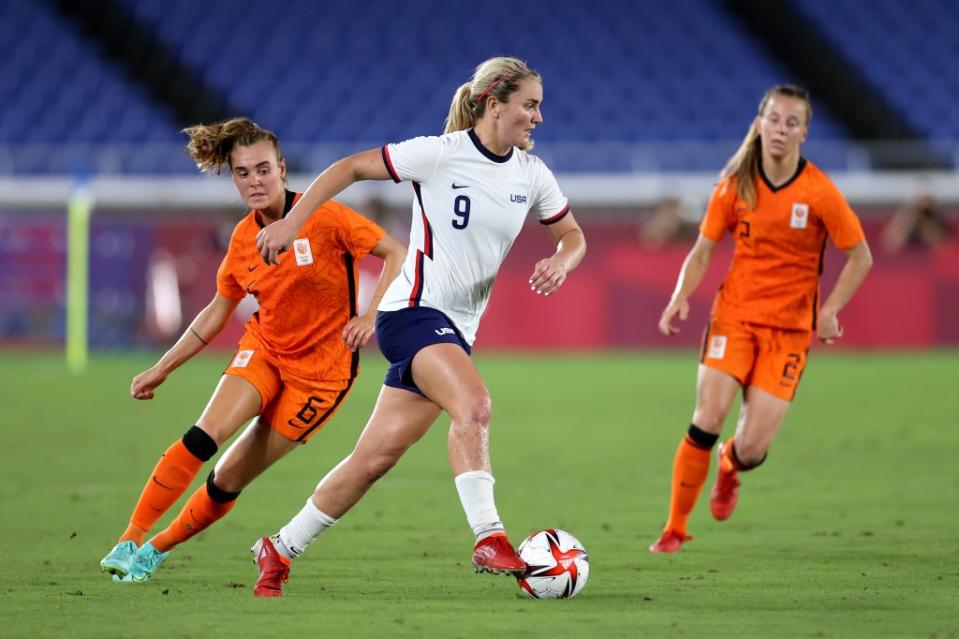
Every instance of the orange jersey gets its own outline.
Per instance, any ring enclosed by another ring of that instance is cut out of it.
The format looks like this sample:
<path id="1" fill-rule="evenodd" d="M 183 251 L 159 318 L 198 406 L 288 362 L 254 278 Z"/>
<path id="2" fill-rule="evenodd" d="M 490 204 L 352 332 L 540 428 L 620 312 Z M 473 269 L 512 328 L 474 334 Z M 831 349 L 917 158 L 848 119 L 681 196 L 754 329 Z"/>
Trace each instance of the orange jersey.
<path id="1" fill-rule="evenodd" d="M 772 187 L 760 168 L 756 181 L 756 205 L 752 210 L 737 196 L 735 177 L 722 180 L 712 194 L 700 231 L 708 239 L 719 242 L 727 231 L 733 235 L 735 246 L 733 260 L 717 295 L 712 311 L 712 316 L 787 329 L 811 330 L 815 328 L 819 281 L 827 236 L 839 250 L 849 249 L 865 239 L 861 224 L 841 193 L 820 169 L 805 159 L 801 159 L 795 175 L 780 187 Z"/>
<path id="2" fill-rule="evenodd" d="M 280 367 L 304 378 L 318 380 L 350 379 L 353 356 L 341 337 L 342 328 L 356 312 L 358 274 L 356 261 L 366 256 L 386 233 L 382 228 L 346 206 L 331 200 L 321 205 L 301 228 L 290 250 L 279 255 L 280 265 L 266 265 L 256 249 L 256 236 L 263 226 L 259 213 L 252 211 L 238 223 L 232 235 L 229 247 L 217 273 L 217 291 L 225 297 L 238 300 L 251 293 L 259 303 L 259 310 L 247 321 L 246 330 L 255 335 Z M 288 192 L 285 211 L 289 211 L 300 195 Z"/>

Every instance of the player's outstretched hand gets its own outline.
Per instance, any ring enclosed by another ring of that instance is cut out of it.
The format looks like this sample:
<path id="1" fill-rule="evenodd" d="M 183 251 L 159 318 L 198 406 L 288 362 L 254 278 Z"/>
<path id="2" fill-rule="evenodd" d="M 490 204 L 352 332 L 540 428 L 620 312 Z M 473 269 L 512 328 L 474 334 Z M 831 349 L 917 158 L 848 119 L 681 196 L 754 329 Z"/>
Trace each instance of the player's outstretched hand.
<path id="1" fill-rule="evenodd" d="M 689 310 L 689 306 L 687 300 L 672 300 L 662 312 L 658 325 L 660 332 L 664 335 L 671 336 L 679 333 L 680 329 L 672 324 L 672 320 L 678 315 L 680 320 L 686 321 Z"/>
<path id="2" fill-rule="evenodd" d="M 344 326 L 342 333 L 342 338 L 350 350 L 354 351 L 366 345 L 375 331 L 375 322 L 374 317 L 370 314 L 362 316 L 356 316 L 350 319 L 348 323 Z"/>
<path id="3" fill-rule="evenodd" d="M 543 259 L 536 263 L 533 273 L 528 282 L 531 286 L 531 290 L 537 294 L 541 294 L 547 296 L 554 292 L 564 283 L 567 276 L 567 269 L 552 257 Z"/>
<path id="4" fill-rule="evenodd" d="M 835 340 L 843 336 L 843 329 L 839 322 L 837 315 L 826 313 L 822 313 L 819 317 L 817 323 L 817 335 L 821 342 L 825 344 L 833 344 Z"/>
<path id="5" fill-rule="evenodd" d="M 259 231 L 256 240 L 257 249 L 266 264 L 279 264 L 278 254 L 286 251 L 294 241 L 297 230 L 287 219 L 280 219 L 268 225 Z"/>
<path id="6" fill-rule="evenodd" d="M 141 400 L 147 400 L 152 399 L 155 395 L 155 389 L 165 381 L 167 375 L 160 372 L 152 367 L 136 376 L 131 383 L 130 391 L 131 397 Z"/>

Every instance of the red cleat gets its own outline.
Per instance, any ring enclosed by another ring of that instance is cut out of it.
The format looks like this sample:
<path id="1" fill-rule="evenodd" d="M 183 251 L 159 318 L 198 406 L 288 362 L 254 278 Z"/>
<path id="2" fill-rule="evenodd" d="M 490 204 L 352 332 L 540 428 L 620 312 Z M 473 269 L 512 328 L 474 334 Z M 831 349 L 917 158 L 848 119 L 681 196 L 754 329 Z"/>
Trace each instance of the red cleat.
<path id="1" fill-rule="evenodd" d="M 524 575 L 527 571 L 527 565 L 518 555 L 510 543 L 506 535 L 502 533 L 498 533 L 485 538 L 475 544 L 472 556 L 472 563 L 477 572 L 488 572 L 496 574 L 504 573 L 519 577 Z"/>
<path id="2" fill-rule="evenodd" d="M 264 537 L 256 542 L 251 549 L 254 556 L 254 561 L 260 569 L 260 574 L 254 588 L 254 597 L 279 597 L 283 595 L 282 590 L 283 584 L 288 581 L 290 569 L 290 560 L 279 554 L 269 537 Z"/>
<path id="3" fill-rule="evenodd" d="M 679 551 L 685 541 L 693 540 L 692 537 L 674 530 L 665 530 L 656 542 L 649 546 L 649 551 L 655 553 L 673 553 Z"/>
<path id="4" fill-rule="evenodd" d="M 725 473 L 722 468 L 722 446 L 718 452 L 720 460 L 716 481 L 711 492 L 710 501 L 711 512 L 714 518 L 719 521 L 727 520 L 735 509 L 738 499 L 738 493 L 740 484 L 735 471 Z"/>

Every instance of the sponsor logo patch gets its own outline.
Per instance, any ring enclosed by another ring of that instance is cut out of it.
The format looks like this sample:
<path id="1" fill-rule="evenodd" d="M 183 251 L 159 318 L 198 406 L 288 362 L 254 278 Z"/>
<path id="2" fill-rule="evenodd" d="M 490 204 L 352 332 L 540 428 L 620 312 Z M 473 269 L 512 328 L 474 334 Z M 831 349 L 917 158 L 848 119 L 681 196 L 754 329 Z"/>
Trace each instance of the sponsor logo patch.
<path id="1" fill-rule="evenodd" d="M 712 359 L 724 359 L 727 341 L 727 336 L 719 335 L 715 335 L 710 338 L 708 353 L 708 357 Z"/>
<path id="2" fill-rule="evenodd" d="M 792 207 L 791 221 L 790 224 L 791 228 L 803 229 L 807 228 L 809 207 L 808 204 L 798 203 L 794 203 Z"/>
<path id="3" fill-rule="evenodd" d="M 305 238 L 295 239 L 293 243 L 294 252 L 297 265 L 301 266 L 313 264 L 313 257 L 310 245 L 309 239 Z"/>
<path id="4" fill-rule="evenodd" d="M 454 329 L 447 327 L 443 327 L 445 328 L 435 329 L 435 333 L 440 336 L 451 334 L 455 334 Z"/>
<path id="5" fill-rule="evenodd" d="M 246 367 L 249 363 L 255 351 L 253 350 L 240 350 L 236 355 L 230 367 L 241 368 Z"/>

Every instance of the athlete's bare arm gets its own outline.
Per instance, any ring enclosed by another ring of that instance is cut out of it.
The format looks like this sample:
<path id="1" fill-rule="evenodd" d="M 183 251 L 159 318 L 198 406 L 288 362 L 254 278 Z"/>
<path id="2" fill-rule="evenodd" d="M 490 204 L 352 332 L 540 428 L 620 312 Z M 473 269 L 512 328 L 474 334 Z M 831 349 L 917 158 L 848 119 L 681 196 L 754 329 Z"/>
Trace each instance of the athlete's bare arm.
<path id="1" fill-rule="evenodd" d="M 694 246 L 685 259 L 680 271 L 674 291 L 668 304 L 662 313 L 658 326 L 661 333 L 665 335 L 675 335 L 681 330 L 672 324 L 673 318 L 678 314 L 680 320 L 686 321 L 689 309 L 688 299 L 697 288 L 706 272 L 713 257 L 716 243 L 700 233 Z"/>
<path id="2" fill-rule="evenodd" d="M 378 305 L 392 281 L 399 275 L 407 253 L 406 248 L 388 235 L 384 235 L 372 249 L 371 254 L 384 260 L 384 265 L 366 313 L 362 316 L 355 316 L 344 326 L 342 337 L 352 352 L 367 344 L 375 329 L 375 318 Z"/>
<path id="3" fill-rule="evenodd" d="M 282 219 L 270 224 L 261 230 L 257 236 L 257 248 L 266 263 L 279 264 L 278 255 L 290 246 L 299 230 L 313 212 L 322 204 L 332 198 L 357 181 L 368 180 L 386 180 L 391 178 L 383 160 L 381 149 L 377 148 L 355 154 L 337 161 L 325 170 L 313 181 L 287 215 Z"/>
<path id="4" fill-rule="evenodd" d="M 556 252 L 551 256 L 538 261 L 529 280 L 532 290 L 539 294 L 548 295 L 557 290 L 564 282 L 569 272 L 575 268 L 583 259 L 586 249 L 586 241 L 583 233 L 571 212 L 553 224 L 546 225 L 546 231 L 556 247 Z"/>
<path id="5" fill-rule="evenodd" d="M 223 328 L 239 304 L 239 300 L 229 299 L 217 293 L 212 300 L 196 317 L 176 343 L 150 368 L 136 376 L 131 383 L 130 393 L 135 399 L 147 400 L 153 398 L 157 387 L 163 383 L 169 374 L 205 347 Z"/>
<path id="6" fill-rule="evenodd" d="M 830 344 L 843 335 L 843 330 L 838 320 L 838 313 L 849 301 L 864 280 L 873 263 L 873 259 L 867 242 L 864 240 L 843 252 L 847 255 L 847 260 L 833 289 L 821 308 L 818 318 L 817 327 L 817 333 L 819 338 L 823 343 Z"/>

